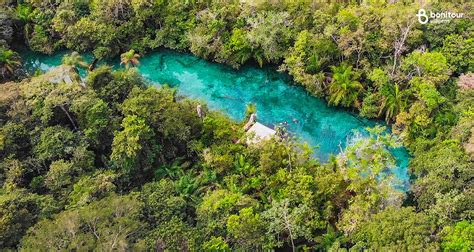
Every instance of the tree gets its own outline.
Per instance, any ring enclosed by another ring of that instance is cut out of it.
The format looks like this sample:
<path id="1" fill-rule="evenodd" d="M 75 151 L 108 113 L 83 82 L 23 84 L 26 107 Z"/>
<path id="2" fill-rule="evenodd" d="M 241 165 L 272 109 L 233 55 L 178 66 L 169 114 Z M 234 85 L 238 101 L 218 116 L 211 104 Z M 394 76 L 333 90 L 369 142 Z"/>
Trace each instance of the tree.
<path id="1" fill-rule="evenodd" d="M 46 176 L 45 183 L 47 187 L 51 190 L 56 192 L 65 187 L 71 185 L 74 174 L 74 168 L 72 162 L 66 162 L 63 160 L 59 160 L 51 163 L 49 170 Z"/>
<path id="2" fill-rule="evenodd" d="M 170 158 L 174 157 L 179 153 L 183 152 L 191 139 L 199 134 L 202 121 L 194 111 L 197 103 L 191 100 L 184 100 L 181 102 L 176 102 L 176 89 L 172 89 L 166 87 L 159 89 L 155 87 L 149 87 L 145 91 L 137 88 L 133 89 L 128 98 L 121 106 L 122 113 L 127 116 L 134 115 L 144 119 L 147 124 L 152 128 L 156 134 L 156 140 L 160 142 L 163 147 L 163 156 Z"/>
<path id="3" fill-rule="evenodd" d="M 63 211 L 52 220 L 46 219 L 42 220 L 35 225 L 21 241 L 21 249 L 26 251 L 31 249 L 50 250 L 93 249 L 91 248 L 124 250 L 133 248 L 133 242 L 144 224 L 139 221 L 139 211 L 138 202 L 133 195 L 122 196 L 112 195 L 108 197 L 80 208 Z"/>
<path id="4" fill-rule="evenodd" d="M 69 204 L 68 202 L 67 208 L 75 208 L 85 206 L 91 202 L 99 200 L 110 195 L 115 191 L 116 187 L 114 183 L 118 176 L 112 171 L 108 170 L 104 171 L 98 170 L 91 175 L 83 176 L 80 178 L 78 182 L 73 185 L 73 189 L 68 198 Z"/>
<path id="5" fill-rule="evenodd" d="M 73 132 L 63 127 L 59 126 L 45 128 L 42 132 L 38 142 L 34 147 L 34 152 L 40 160 L 48 161 L 52 161 L 62 159 L 66 159 L 70 158 L 76 146 L 77 146 L 76 137 Z"/>
<path id="6" fill-rule="evenodd" d="M 278 62 L 284 55 L 286 48 L 288 48 L 292 37 L 290 15 L 286 12 L 264 11 L 257 13 L 256 17 L 251 17 L 246 20 L 251 28 L 247 35 L 248 39 L 255 51 L 262 50 L 265 60 L 269 62 Z M 261 65 L 262 60 L 257 60 Z M 259 54 L 253 54 L 256 56 Z"/>
<path id="7" fill-rule="evenodd" d="M 438 52 L 427 52 L 415 51 L 407 55 L 404 59 L 403 57 L 401 68 L 409 76 L 413 76 L 409 79 L 413 79 L 417 80 L 417 77 L 421 78 L 424 82 L 427 82 L 434 85 L 438 87 L 446 81 L 451 73 L 446 57 L 442 53 Z"/>
<path id="8" fill-rule="evenodd" d="M 413 7 L 404 5 L 400 3 L 395 4 L 390 4 L 382 13 L 381 28 L 382 38 L 379 42 L 379 50 L 388 50 L 391 55 L 392 65 L 390 73 L 392 76 L 400 66 L 399 61 L 404 52 L 416 47 L 415 46 L 421 42 L 421 32 L 418 28 L 416 19 L 411 16 L 413 12 Z"/>
<path id="9" fill-rule="evenodd" d="M 263 213 L 263 217 L 268 223 L 268 231 L 272 236 L 273 246 L 281 247 L 283 244 L 284 239 L 292 246 L 292 251 L 296 251 L 296 240 L 303 237 L 310 241 L 311 237 L 311 231 L 305 224 L 307 213 L 310 209 L 306 205 L 294 206 L 290 206 L 290 203 L 288 199 L 284 199 L 284 200 L 272 202 L 271 207 Z M 285 239 L 282 237 L 288 237 Z"/>
<path id="10" fill-rule="evenodd" d="M 472 37 L 467 39 L 463 38 L 460 34 L 451 34 L 448 36 L 446 36 L 443 42 L 443 47 L 441 47 L 441 51 L 446 58 L 448 62 L 453 68 L 454 72 L 459 73 L 474 72 L 474 57 L 471 52 L 474 50 L 474 40 Z"/>
<path id="11" fill-rule="evenodd" d="M 266 243 L 265 242 L 266 239 L 265 234 L 266 228 L 266 224 L 261 217 L 260 213 L 254 213 L 254 209 L 251 207 L 240 210 L 238 215 L 232 215 L 228 218 L 227 223 L 227 230 L 230 236 L 234 242 L 234 248 L 242 249 L 247 250 L 259 250 L 265 247 Z"/>
<path id="12" fill-rule="evenodd" d="M 115 132 L 112 147 L 111 161 L 112 161 L 116 169 L 122 174 L 126 176 L 126 181 L 133 181 L 137 182 L 141 179 L 146 178 L 151 172 L 152 165 L 155 161 L 156 155 L 160 148 L 154 140 L 154 131 L 146 124 L 144 120 L 134 115 L 123 118 L 122 125 L 123 130 Z"/>
<path id="13" fill-rule="evenodd" d="M 338 66 L 332 66 L 331 69 L 333 74 L 332 77 L 332 81 L 329 86 L 328 92 L 329 96 L 328 100 L 329 104 L 336 106 L 341 105 L 345 107 L 348 107 L 352 105 L 358 106 L 358 97 L 363 88 L 362 84 L 358 81 L 359 77 L 358 74 L 352 71 L 352 67 L 344 63 Z"/>
<path id="14" fill-rule="evenodd" d="M 245 63 L 251 58 L 253 54 L 253 50 L 249 41 L 246 35 L 246 31 L 242 29 L 234 29 L 230 38 L 228 42 L 224 47 L 232 53 L 231 60 L 229 63 L 235 67 L 239 67 Z M 257 61 L 260 62 L 262 61 Z"/>
<path id="15" fill-rule="evenodd" d="M 185 212 L 187 204 L 184 198 L 177 193 L 175 183 L 168 179 L 162 179 L 158 182 L 153 182 L 145 184 L 142 189 L 139 197 L 141 204 L 143 219 L 149 223 L 151 227 L 159 226 L 166 222 L 170 221 L 174 216 L 178 220 L 185 219 L 186 215 Z"/>
<path id="16" fill-rule="evenodd" d="M 447 226 L 442 230 L 441 247 L 444 251 L 470 251 L 474 245 L 474 224 L 470 221 L 465 220 L 458 222 L 451 226 Z"/>
<path id="17" fill-rule="evenodd" d="M 343 152 L 338 155 L 336 160 L 338 168 L 347 184 L 346 191 L 352 195 L 348 200 L 349 207 L 343 210 L 337 224 L 340 229 L 347 235 L 358 230 L 362 222 L 370 218 L 370 215 L 376 213 L 387 206 L 401 206 L 402 192 L 394 190 L 397 183 L 390 171 L 395 165 L 395 160 L 388 148 L 398 147 L 397 138 L 389 134 L 384 133 L 385 127 L 377 126 L 369 130 L 369 137 L 355 136 L 353 142 L 349 144 Z"/>
<path id="18" fill-rule="evenodd" d="M 18 55 L 13 51 L 5 48 L 2 46 L 0 46 L 0 70 L 3 80 L 7 80 L 14 76 L 14 72 L 20 65 L 21 67 L 21 62 Z"/>
<path id="19" fill-rule="evenodd" d="M 458 193 L 464 191 L 471 177 L 472 164 L 468 161 L 468 157 L 458 142 L 454 140 L 446 140 L 425 146 L 421 146 L 414 152 L 415 156 L 411 161 L 410 169 L 412 173 L 418 177 L 411 187 L 419 207 L 422 209 L 430 209 L 440 197 L 435 197 L 436 194 L 443 194 L 448 193 L 456 188 Z M 462 201 L 458 201 L 458 214 L 463 212 L 462 209 L 468 210 Z M 456 215 L 451 216 L 455 220 L 460 217 Z M 441 210 L 446 211 L 445 206 Z M 450 198 L 455 197 L 452 194 Z"/>
<path id="20" fill-rule="evenodd" d="M 150 233 L 145 239 L 147 247 L 147 249 L 157 251 L 196 251 L 196 241 L 199 237 L 196 233 L 194 229 L 185 222 L 178 217 L 172 217 L 171 220 L 161 223 L 154 229 Z"/>
<path id="21" fill-rule="evenodd" d="M 326 37 L 316 35 L 306 30 L 299 33 L 293 46 L 285 57 L 284 63 L 281 68 L 287 70 L 295 79 L 299 83 L 303 84 L 307 90 L 311 92 L 312 94 L 320 96 L 325 88 L 325 72 L 329 71 L 329 66 L 335 62 L 339 54 L 337 46 L 333 41 Z"/>
<path id="22" fill-rule="evenodd" d="M 29 193 L 24 190 L 4 191 L 0 191 L 0 246 L 3 248 L 10 248 L 15 249 L 22 236 L 24 236 L 28 228 L 35 224 L 38 219 L 50 216 L 50 212 L 55 211 L 56 204 L 50 196 L 41 196 Z"/>
<path id="23" fill-rule="evenodd" d="M 407 105 L 407 101 L 409 92 L 408 90 L 400 90 L 399 84 L 385 84 L 382 88 L 381 92 L 383 96 L 381 108 L 379 111 L 379 115 L 385 112 L 385 120 L 388 122 L 394 119 L 399 113 L 403 111 Z"/>
<path id="24" fill-rule="evenodd" d="M 111 119 L 113 115 L 112 111 L 109 107 L 108 104 L 101 99 L 97 98 L 96 95 L 91 93 L 91 95 L 86 95 L 78 99 L 73 100 L 70 110 L 75 113 L 78 126 L 84 133 L 85 136 L 96 146 L 101 149 L 105 149 L 110 148 L 112 136 L 112 129 L 116 128 L 117 126 Z M 100 142 L 103 146 L 98 146 Z"/>
<path id="25" fill-rule="evenodd" d="M 211 239 L 203 243 L 202 247 L 204 250 L 211 251 L 227 251 L 229 250 L 229 246 L 224 240 L 222 237 L 212 237 Z"/>
<path id="26" fill-rule="evenodd" d="M 88 65 L 81 55 L 77 52 L 75 51 L 70 54 L 65 55 L 62 59 L 62 64 L 63 64 L 74 67 L 77 68 L 75 67 L 86 69 L 88 68 Z"/>
<path id="27" fill-rule="evenodd" d="M 438 245 L 431 235 L 434 231 L 435 227 L 428 217 L 422 213 L 416 213 L 413 208 L 409 207 L 395 208 L 397 207 L 390 207 L 372 216 L 371 215 L 370 219 L 361 223 L 359 229 L 350 236 L 355 245 L 352 249 L 359 250 L 366 250 L 401 251 L 407 251 L 434 250 L 438 249 Z"/>
<path id="28" fill-rule="evenodd" d="M 256 206 L 256 201 L 248 196 L 238 193 L 234 193 L 223 189 L 208 192 L 208 195 L 204 196 L 202 202 L 197 206 L 196 211 L 197 216 L 196 218 L 198 222 L 197 227 L 201 229 L 204 236 L 209 239 L 213 236 L 221 236 L 225 237 L 227 228 L 226 227 L 228 219 L 232 214 L 237 214 L 241 209 L 252 206 Z"/>
<path id="29" fill-rule="evenodd" d="M 138 54 L 134 52 L 136 51 L 132 49 L 128 51 L 122 54 L 121 54 L 120 58 L 121 60 L 120 64 L 122 65 L 123 63 L 128 69 L 130 66 L 131 65 L 133 67 L 137 66 L 139 63 L 138 58 L 141 56 Z"/>
<path id="30" fill-rule="evenodd" d="M 113 112 L 118 112 L 118 107 L 128 96 L 133 87 L 144 88 L 146 85 L 145 81 L 141 75 L 133 68 L 122 70 L 112 71 L 111 66 L 100 66 L 88 74 L 86 82 L 88 86 L 95 90 L 96 93 L 102 100 L 110 105 Z"/>
<path id="31" fill-rule="evenodd" d="M 66 126 L 69 125 L 73 130 L 77 130 L 77 120 L 75 115 L 71 111 L 71 107 L 75 100 L 84 99 L 88 92 L 79 85 L 75 83 L 60 83 L 60 84 L 48 86 L 50 92 L 45 92 L 41 90 L 31 90 L 34 92 L 41 92 L 36 98 L 33 92 L 32 96 L 34 99 L 39 100 L 40 95 L 45 95 L 40 105 L 34 108 L 41 117 L 42 122 L 46 123 L 51 121 L 59 123 Z"/>
<path id="32" fill-rule="evenodd" d="M 26 125 L 9 121 L 0 128 L 0 157 L 4 158 L 8 157 L 25 158 L 29 153 L 31 149 L 31 145 Z"/>

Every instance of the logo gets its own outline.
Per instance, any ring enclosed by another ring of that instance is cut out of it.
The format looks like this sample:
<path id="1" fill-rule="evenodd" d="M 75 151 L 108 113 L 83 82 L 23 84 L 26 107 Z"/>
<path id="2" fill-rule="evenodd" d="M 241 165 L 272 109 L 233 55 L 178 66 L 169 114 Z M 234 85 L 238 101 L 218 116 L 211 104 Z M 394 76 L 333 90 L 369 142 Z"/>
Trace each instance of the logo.
<path id="1" fill-rule="evenodd" d="M 457 19 L 462 18 L 464 17 L 464 13 L 449 12 L 450 11 L 440 12 L 435 12 L 429 11 L 429 13 L 424 9 L 419 9 L 417 14 L 416 15 L 420 24 L 426 24 L 430 22 L 433 23 L 447 23 L 451 21 L 451 19 Z"/>
<path id="2" fill-rule="evenodd" d="M 418 13 L 416 15 L 418 18 L 419 23 L 424 24 L 428 23 L 429 22 L 429 18 L 427 14 L 426 16 L 426 12 L 425 9 L 419 9 Z"/>

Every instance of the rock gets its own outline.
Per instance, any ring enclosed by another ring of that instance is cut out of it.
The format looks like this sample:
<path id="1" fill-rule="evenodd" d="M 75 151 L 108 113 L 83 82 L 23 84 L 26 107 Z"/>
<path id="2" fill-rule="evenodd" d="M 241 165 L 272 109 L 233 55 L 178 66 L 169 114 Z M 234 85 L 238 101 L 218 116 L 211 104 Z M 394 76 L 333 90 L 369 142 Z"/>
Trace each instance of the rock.
<path id="1" fill-rule="evenodd" d="M 13 33 L 12 22 L 11 17 L 6 13 L 0 12 L 0 40 L 4 40 L 7 44 L 11 42 L 12 40 Z"/>
<path id="2" fill-rule="evenodd" d="M 60 83 L 65 83 L 70 84 L 77 83 L 81 84 L 81 79 L 75 68 L 70 66 L 64 65 L 62 65 L 51 69 L 43 75 L 34 78 L 39 78 L 43 79 L 48 82 L 57 84 Z"/>

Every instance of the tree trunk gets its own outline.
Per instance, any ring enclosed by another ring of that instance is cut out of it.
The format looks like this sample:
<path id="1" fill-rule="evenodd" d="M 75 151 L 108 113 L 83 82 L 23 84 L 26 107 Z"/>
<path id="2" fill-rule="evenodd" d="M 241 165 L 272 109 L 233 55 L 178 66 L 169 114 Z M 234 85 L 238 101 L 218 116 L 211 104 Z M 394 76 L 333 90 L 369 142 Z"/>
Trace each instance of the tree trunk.
<path id="1" fill-rule="evenodd" d="M 64 106 L 61 105 L 60 107 L 67 116 L 71 123 L 75 131 L 76 129 L 77 131 L 77 127 L 73 119 L 68 112 L 64 107 Z"/>

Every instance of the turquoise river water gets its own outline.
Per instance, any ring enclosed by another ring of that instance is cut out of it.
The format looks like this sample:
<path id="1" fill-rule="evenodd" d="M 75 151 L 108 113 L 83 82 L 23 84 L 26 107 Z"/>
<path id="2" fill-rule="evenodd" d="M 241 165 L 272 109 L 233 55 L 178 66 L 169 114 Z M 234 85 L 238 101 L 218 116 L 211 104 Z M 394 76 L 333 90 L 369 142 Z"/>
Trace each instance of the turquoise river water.
<path id="1" fill-rule="evenodd" d="M 310 95 L 302 88 L 293 84 L 290 78 L 285 74 L 280 73 L 269 67 L 265 68 L 260 68 L 253 66 L 244 66 L 239 71 L 220 64 L 212 63 L 189 54 L 166 50 L 162 50 L 145 55 L 140 59 L 141 63 L 138 68 L 141 74 L 153 84 L 167 84 L 177 88 L 179 93 L 206 102 L 211 109 L 220 110 L 237 120 L 243 120 L 246 105 L 250 103 L 256 103 L 258 121 L 271 127 L 287 121 L 287 129 L 299 138 L 315 147 L 315 156 L 324 162 L 333 154 L 337 154 L 358 132 L 365 134 L 365 127 L 371 127 L 382 122 L 360 118 L 355 114 L 339 108 L 328 107 L 325 101 Z M 45 71 L 52 67 L 59 65 L 64 52 L 51 55 L 44 55 L 28 52 L 22 54 L 26 68 L 31 71 L 37 69 Z M 409 156 L 404 148 L 390 150 L 396 159 L 397 167 L 392 171 L 401 182 L 406 186 L 408 182 L 408 175 L 407 171 Z"/>

